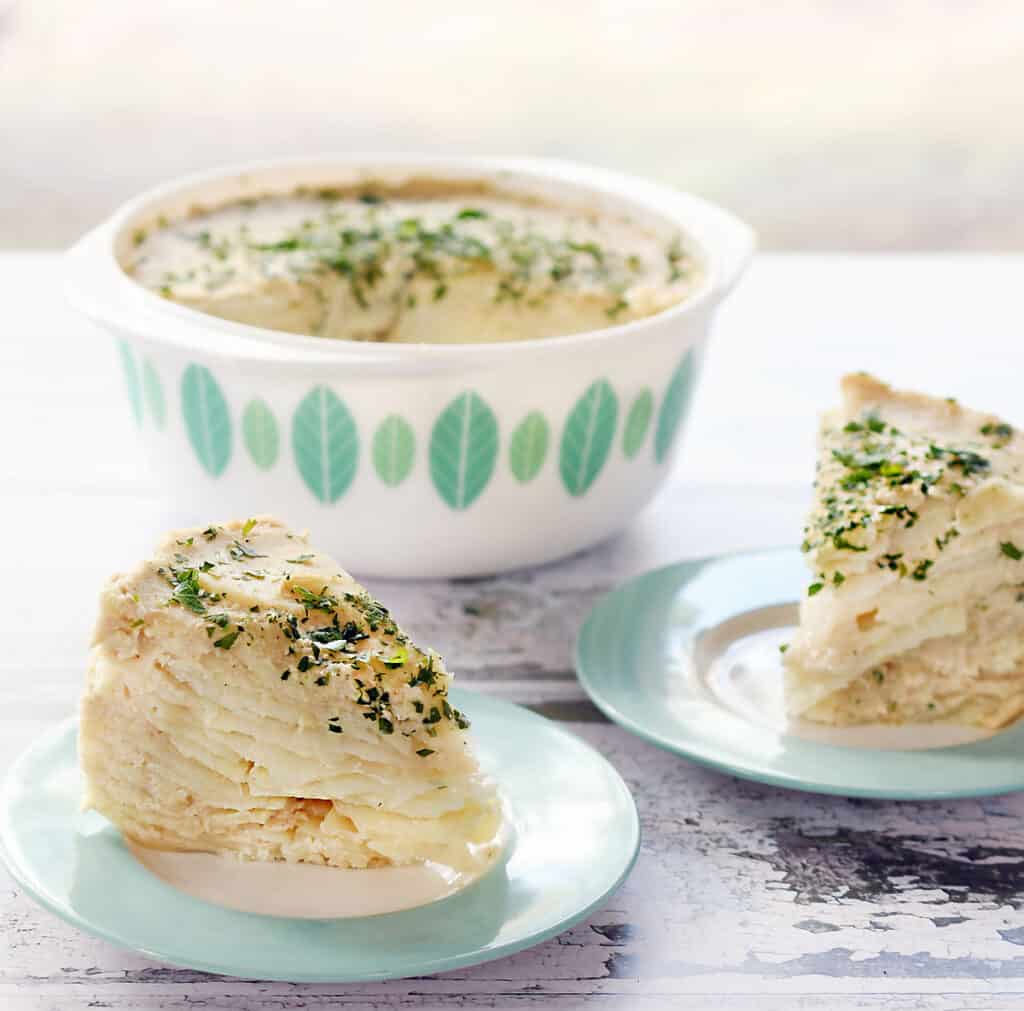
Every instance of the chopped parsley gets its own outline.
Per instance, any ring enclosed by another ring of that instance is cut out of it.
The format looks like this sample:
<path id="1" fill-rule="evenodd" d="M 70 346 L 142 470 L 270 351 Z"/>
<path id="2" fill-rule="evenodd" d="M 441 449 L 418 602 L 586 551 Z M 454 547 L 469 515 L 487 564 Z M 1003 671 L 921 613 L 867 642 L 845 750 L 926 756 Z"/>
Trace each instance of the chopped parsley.
<path id="1" fill-rule="evenodd" d="M 1020 561 L 1024 555 L 1020 549 L 1016 545 L 1011 542 L 1001 542 L 1000 547 L 1002 554 L 1015 561 Z"/>
<path id="2" fill-rule="evenodd" d="M 228 549 L 228 553 L 233 560 L 240 561 L 244 558 L 262 558 L 267 556 L 256 552 L 249 548 L 238 540 L 233 540 Z"/>
<path id="3" fill-rule="evenodd" d="M 1008 439 L 1012 437 L 1013 433 L 1013 428 L 1009 424 L 1003 423 L 987 423 L 980 427 L 981 434 L 986 435 L 994 435 L 1001 439 Z"/>
<path id="4" fill-rule="evenodd" d="M 911 573 L 911 577 L 917 581 L 924 581 L 927 577 L 927 573 L 934 563 L 933 560 L 921 560 L 915 567 Z"/>
<path id="5" fill-rule="evenodd" d="M 233 630 L 229 632 L 221 638 L 214 641 L 213 645 L 218 648 L 229 649 L 234 645 L 240 633 L 245 629 L 240 625 Z"/>
<path id="6" fill-rule="evenodd" d="M 338 600 L 327 593 L 327 586 L 323 587 L 318 594 L 299 584 L 293 584 L 291 588 L 295 598 L 309 610 L 318 610 L 331 613 L 337 610 Z"/>
<path id="7" fill-rule="evenodd" d="M 209 596 L 202 588 L 200 584 L 198 571 L 194 568 L 170 569 L 170 579 L 172 591 L 169 603 L 175 603 L 186 608 L 196 614 L 205 614 L 207 610 L 202 598 Z"/>

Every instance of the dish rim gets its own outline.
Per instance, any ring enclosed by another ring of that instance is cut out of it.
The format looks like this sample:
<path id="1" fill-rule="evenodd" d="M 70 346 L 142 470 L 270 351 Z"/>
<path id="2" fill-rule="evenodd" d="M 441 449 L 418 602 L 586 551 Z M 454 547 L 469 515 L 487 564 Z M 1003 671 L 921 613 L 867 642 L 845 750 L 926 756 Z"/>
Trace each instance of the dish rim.
<path id="1" fill-rule="evenodd" d="M 581 625 L 573 649 L 573 658 L 578 681 L 593 704 L 609 719 L 641 739 L 705 768 L 744 780 L 805 793 L 860 799 L 892 801 L 923 801 L 954 800 L 1005 795 L 1024 790 L 1024 772 L 1018 785 L 939 787 L 932 789 L 908 789 L 900 786 L 858 787 L 812 781 L 794 774 L 763 771 L 749 764 L 717 757 L 698 746 L 690 746 L 649 727 L 602 695 L 581 659 L 586 634 L 612 599 L 635 585 L 686 567 L 701 567 L 709 563 L 747 557 L 758 559 L 798 554 L 798 548 L 789 544 L 758 549 L 743 549 L 669 563 L 640 573 L 622 582 L 596 599 Z M 805 747 L 853 755 L 859 753 L 919 756 L 960 750 L 984 744 L 992 738 L 954 747 L 912 751 L 870 749 L 827 743 L 814 743 L 792 735 L 792 740 Z M 1024 732 L 1024 720 L 1000 733 L 1016 729 Z"/>
<path id="2" fill-rule="evenodd" d="M 124 202 L 105 221 L 82 237 L 66 254 L 65 294 L 72 307 L 105 326 L 156 336 L 164 343 L 217 352 L 229 340 L 233 357 L 280 360 L 339 361 L 395 366 L 431 363 L 499 363 L 510 355 L 580 351 L 598 345 L 629 344 L 642 331 L 674 324 L 713 308 L 738 280 L 756 247 L 754 230 L 729 211 L 699 197 L 644 178 L 564 160 L 534 158 L 380 154 L 371 152 L 260 160 L 231 165 L 182 176 L 153 187 Z M 164 299 L 126 274 L 115 251 L 122 232 L 151 205 L 199 187 L 273 173 L 327 173 L 331 171 L 405 172 L 455 180 L 462 178 L 500 183 L 502 176 L 518 176 L 523 183 L 550 184 L 606 198 L 625 208 L 633 206 L 678 228 L 699 249 L 706 275 L 692 295 L 650 316 L 581 333 L 504 342 L 391 344 L 302 335 L 226 320 Z"/>
<path id="3" fill-rule="evenodd" d="M 635 798 L 621 774 L 609 760 L 588 742 L 559 724 L 524 707 L 493 696 L 487 697 L 500 708 L 511 707 L 529 721 L 540 721 L 550 730 L 584 748 L 603 766 L 626 804 L 630 833 L 623 847 L 630 855 L 610 884 L 584 907 L 558 922 L 491 948 L 478 948 L 427 960 L 417 966 L 396 973 L 385 969 L 367 973 L 307 972 L 285 974 L 273 972 L 240 977 L 278 982 L 321 983 L 376 982 L 450 971 L 500 959 L 543 943 L 577 925 L 602 906 L 627 880 L 638 860 L 642 839 L 642 830 Z M 0 828 L 0 859 L 17 886 L 36 903 L 53 915 L 90 935 L 165 964 L 225 976 L 236 975 L 231 967 L 222 962 L 187 957 L 134 943 L 121 932 L 98 925 L 73 909 L 51 900 L 45 891 L 39 890 L 12 857 L 4 843 L 8 828 L 5 816 Z M 39 752 L 59 741 L 68 733 L 78 734 L 78 714 L 73 714 L 50 727 L 19 754 L 0 783 L 0 813 L 6 814 L 18 770 Z M 304 924 L 334 922 L 340 918 L 297 919 L 240 912 L 217 906 L 240 917 L 259 916 L 264 919 Z M 339 922 L 354 923 L 385 917 L 399 917 L 423 907 L 366 917 L 341 918 Z M 459 892 L 427 905 L 438 906 L 463 893 Z M 460 694 L 483 696 L 487 694 L 458 688 Z M 486 875 L 467 887 L 468 892 L 486 880 Z M 505 860 L 499 860 L 491 872 L 505 865 Z M 174 887 L 154 876 L 166 889 Z M 135 860 L 126 849 L 126 859 Z"/>

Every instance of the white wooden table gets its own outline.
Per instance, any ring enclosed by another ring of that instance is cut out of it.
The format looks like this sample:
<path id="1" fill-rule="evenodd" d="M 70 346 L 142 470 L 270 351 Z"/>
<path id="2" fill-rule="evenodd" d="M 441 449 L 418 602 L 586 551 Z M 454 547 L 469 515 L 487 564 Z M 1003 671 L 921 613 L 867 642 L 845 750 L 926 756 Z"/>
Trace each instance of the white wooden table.
<path id="1" fill-rule="evenodd" d="M 839 373 L 865 367 L 895 382 L 956 396 L 1024 422 L 1024 258 L 763 256 L 722 316 L 672 486 L 618 540 L 565 563 L 501 578 L 428 584 L 372 584 L 418 638 L 440 648 L 465 684 L 528 704 L 567 724 L 611 758 L 635 792 L 645 832 L 641 857 L 628 883 L 590 921 L 531 951 L 465 971 L 384 984 L 294 985 L 226 979 L 160 965 L 80 933 L 34 906 L 0 870 L 0 1009 L 398 1007 L 402 1008 L 665 1007 L 797 1011 L 801 1009 L 1021 1009 L 1024 1000 L 1024 796 L 945 803 L 882 803 L 807 796 L 737 781 L 664 753 L 602 720 L 575 685 L 570 656 L 576 627 L 597 595 L 626 577 L 658 564 L 713 552 L 796 542 L 809 485 L 815 413 L 832 398 Z M 0 558 L 0 773 L 37 734 L 75 709 L 96 592 L 106 574 L 147 551 L 160 527 L 161 509 L 140 463 L 113 349 L 63 308 L 54 283 L 60 261 L 50 254 L 0 255 L 0 506 L 4 546 Z"/>

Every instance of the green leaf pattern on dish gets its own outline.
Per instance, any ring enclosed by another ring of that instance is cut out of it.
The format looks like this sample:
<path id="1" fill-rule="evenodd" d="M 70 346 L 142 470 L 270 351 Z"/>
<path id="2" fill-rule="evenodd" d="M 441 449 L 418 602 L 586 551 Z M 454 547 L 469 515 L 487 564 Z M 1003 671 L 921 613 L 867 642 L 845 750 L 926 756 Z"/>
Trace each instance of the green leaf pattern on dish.
<path id="1" fill-rule="evenodd" d="M 673 442 L 678 429 L 688 409 L 697 376 L 697 362 L 694 350 L 690 349 L 683 357 L 671 378 L 659 411 L 655 439 L 655 457 L 659 463 L 664 460 Z"/>
<path id="2" fill-rule="evenodd" d="M 580 398 L 570 412 L 563 431 L 560 450 L 560 470 L 563 483 L 571 495 L 578 497 L 584 495 L 596 479 L 604 465 L 614 438 L 618 414 L 618 400 L 610 384 L 605 378 L 594 382 Z"/>
<path id="3" fill-rule="evenodd" d="M 509 448 L 509 463 L 513 474 L 520 483 L 528 483 L 538 474 L 546 458 L 549 441 L 549 426 L 543 415 L 536 410 L 526 416 L 513 432 Z"/>
<path id="4" fill-rule="evenodd" d="M 444 410 L 435 422 L 431 435 L 429 457 L 431 477 L 438 492 L 451 509 L 461 510 L 470 506 L 484 490 L 491 478 L 498 453 L 498 423 L 495 413 L 477 393 L 468 390 L 454 399 Z"/>
<path id="5" fill-rule="evenodd" d="M 357 468 L 359 453 L 359 443 L 356 425 L 350 412 L 340 398 L 324 385 L 318 385 L 299 404 L 294 414 L 292 428 L 292 447 L 299 471 L 306 485 L 321 502 L 332 503 L 342 496 L 352 482 Z"/>
<path id="6" fill-rule="evenodd" d="M 147 407 L 151 418 L 156 428 L 163 430 L 166 420 L 166 405 L 162 385 L 157 372 L 151 360 L 147 358 L 143 361 L 142 376 L 143 389 Z"/>
<path id="7" fill-rule="evenodd" d="M 138 369 L 136 363 L 133 351 L 127 342 L 120 339 L 117 344 L 130 403 L 133 415 L 137 423 L 141 425 L 143 417 L 143 409 Z"/>
<path id="8" fill-rule="evenodd" d="M 277 458 L 279 449 L 279 436 L 277 423 L 270 407 L 262 399 L 254 399 L 248 403 L 243 413 L 242 426 L 245 445 L 255 465 L 262 470 L 266 470 L 273 466 Z"/>
<path id="9" fill-rule="evenodd" d="M 390 415 L 381 422 L 374 435 L 372 446 L 372 454 L 375 470 L 382 481 L 392 487 L 399 485 L 411 473 L 415 452 L 415 437 L 412 427 L 399 415 Z"/>
<path id="10" fill-rule="evenodd" d="M 207 368 L 191 363 L 184 371 L 181 387 L 182 411 L 189 440 L 202 467 L 212 476 L 219 476 L 227 467 L 231 454 L 232 428 L 228 405 L 216 380 Z"/>
<path id="11" fill-rule="evenodd" d="M 653 412 L 654 400 L 650 389 L 645 388 L 638 394 L 630 408 L 625 421 L 623 436 L 623 449 L 625 456 L 629 459 L 634 458 L 641 448 L 647 433 Z"/>

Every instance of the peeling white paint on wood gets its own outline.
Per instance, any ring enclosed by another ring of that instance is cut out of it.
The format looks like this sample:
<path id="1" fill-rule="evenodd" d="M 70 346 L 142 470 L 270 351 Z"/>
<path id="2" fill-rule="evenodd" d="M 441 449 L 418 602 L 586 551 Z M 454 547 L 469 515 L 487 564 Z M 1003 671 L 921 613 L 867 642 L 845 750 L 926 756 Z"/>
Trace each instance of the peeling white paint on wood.
<path id="1" fill-rule="evenodd" d="M 814 377 L 873 362 L 824 343 L 833 303 L 849 281 L 847 259 L 816 260 L 822 307 L 790 328 L 791 353 L 775 362 L 759 348 L 763 325 L 799 286 L 800 258 L 769 261 L 776 293 L 737 303 L 708 371 L 682 467 L 669 490 L 625 535 L 585 556 L 528 573 L 451 583 L 372 584 L 414 634 L 443 651 L 463 682 L 561 718 L 615 763 L 636 794 L 644 835 L 640 861 L 622 890 L 585 923 L 530 951 L 460 972 L 384 984 L 296 985 L 225 979 L 165 966 L 82 934 L 34 905 L 0 871 L 0 1009 L 116 1009 L 467 1008 L 604 1007 L 782 1011 L 1021 1011 L 1024 997 L 1024 796 L 932 803 L 891 803 L 808 796 L 738 781 L 671 756 L 601 720 L 573 679 L 571 649 L 577 626 L 598 595 L 643 568 L 715 551 L 793 541 L 807 490 L 786 453 L 779 474 L 732 486 L 715 469 L 754 409 L 748 398 L 737 405 L 732 378 L 737 360 L 756 362 L 765 424 L 774 424 L 774 404 L 794 382 L 790 363 L 806 355 Z M 36 308 L 53 258 L 6 256 L 0 261 L 18 280 L 3 320 L 14 340 L 0 341 L 0 429 L 8 434 L 0 479 L 2 517 L 18 535 L 5 548 L 0 600 L 6 646 L 0 661 L 0 771 L 46 727 L 75 710 L 96 588 L 106 574 L 149 548 L 161 512 L 131 454 L 126 408 L 105 345 L 89 345 L 83 328 L 54 307 Z M 900 291 L 890 275 L 905 270 L 907 298 L 941 284 L 945 259 L 887 262 L 874 277 Z M 1024 348 L 1005 339 L 992 352 L 1008 367 L 989 374 L 996 409 L 1024 366 Z M 907 381 L 913 348 L 887 340 L 888 375 Z M 61 587 L 60 623 L 44 591 Z M 1022 317 L 1009 288 L 999 311 Z M 971 277 L 988 277 L 984 264 L 960 260 Z M 868 359 L 883 338 L 868 333 L 862 354 Z M 957 393 L 961 376 L 947 374 L 945 389 Z M 888 310 L 909 315 L 915 309 L 897 301 Z M 693 447 L 694 435 L 715 445 Z M 789 404 L 784 422 L 800 414 Z"/>

